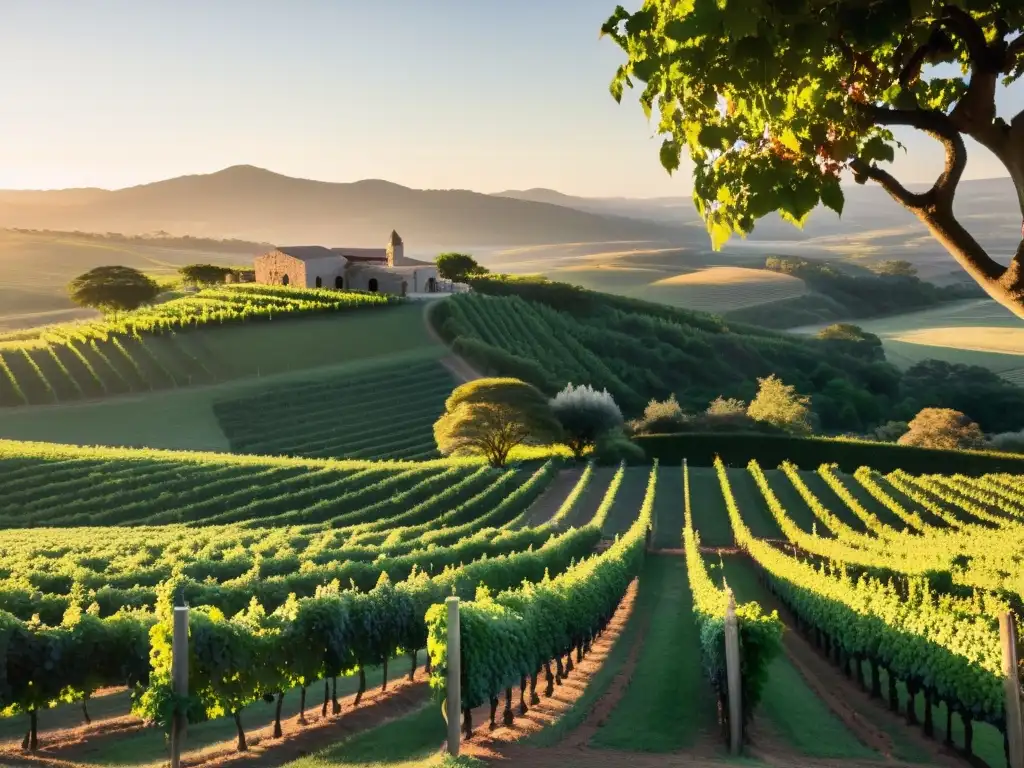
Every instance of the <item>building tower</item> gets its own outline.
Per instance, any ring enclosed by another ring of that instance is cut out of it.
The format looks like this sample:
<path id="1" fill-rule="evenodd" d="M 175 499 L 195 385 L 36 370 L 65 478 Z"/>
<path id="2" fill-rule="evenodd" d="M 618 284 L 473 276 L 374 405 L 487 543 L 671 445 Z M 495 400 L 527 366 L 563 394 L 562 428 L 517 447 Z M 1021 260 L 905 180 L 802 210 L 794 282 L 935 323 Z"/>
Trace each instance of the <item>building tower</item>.
<path id="1" fill-rule="evenodd" d="M 386 249 L 387 263 L 389 267 L 401 266 L 404 262 L 404 246 L 402 238 L 398 235 L 397 231 L 393 230 Z"/>

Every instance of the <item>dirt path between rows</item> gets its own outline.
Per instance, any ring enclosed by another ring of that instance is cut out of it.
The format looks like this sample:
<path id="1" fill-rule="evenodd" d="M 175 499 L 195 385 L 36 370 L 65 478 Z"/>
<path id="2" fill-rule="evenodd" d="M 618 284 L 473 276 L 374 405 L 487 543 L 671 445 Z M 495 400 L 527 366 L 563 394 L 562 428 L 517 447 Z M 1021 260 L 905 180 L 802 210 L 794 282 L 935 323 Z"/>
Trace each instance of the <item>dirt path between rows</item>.
<path id="1" fill-rule="evenodd" d="M 582 468 L 575 467 L 560 470 L 555 478 L 536 501 L 529 507 L 520 527 L 533 527 L 541 525 L 551 520 L 561 507 L 578 482 L 583 473 Z"/>
<path id="2" fill-rule="evenodd" d="M 883 719 L 901 732 L 903 738 L 929 755 L 929 765 L 954 766 L 961 768 L 969 764 L 963 757 L 947 748 L 939 741 L 925 737 L 919 729 L 907 726 L 903 718 L 889 710 L 885 704 L 875 699 L 835 667 L 807 640 L 796 630 L 795 620 L 782 604 L 766 588 L 763 600 L 758 601 L 766 611 L 777 610 L 786 627 L 783 637 L 783 650 L 787 658 L 815 694 L 859 741 L 883 755 L 888 765 L 906 765 L 894 756 L 895 746 L 890 735 L 862 713 L 871 710 L 875 721 Z M 767 761 L 775 750 L 767 741 L 762 748 L 752 749 L 752 753 Z"/>
<path id="3" fill-rule="evenodd" d="M 209 768 L 226 765 L 249 767 L 274 768 L 327 747 L 346 736 L 378 726 L 389 720 L 405 715 L 424 705 L 429 699 L 428 678 L 421 668 L 412 682 L 405 678 L 389 682 L 386 692 L 376 687 L 365 692 L 358 707 L 354 706 L 355 694 L 339 699 L 341 714 L 321 717 L 321 702 L 315 694 L 316 684 L 310 688 L 312 704 L 306 709 L 307 726 L 299 726 L 297 715 L 282 721 L 282 738 L 272 738 L 272 724 L 245 732 L 249 750 L 243 753 L 237 752 L 234 738 L 185 752 L 182 757 L 182 765 L 191 768 Z M 82 728 L 77 734 L 71 730 L 62 732 L 63 739 L 55 743 L 44 743 L 36 754 L 24 753 L 15 748 L 0 749 L 0 765 L 43 766 L 62 768 L 90 763 L 113 745 L 136 734 L 142 727 L 136 718 L 133 727 L 110 731 Z"/>

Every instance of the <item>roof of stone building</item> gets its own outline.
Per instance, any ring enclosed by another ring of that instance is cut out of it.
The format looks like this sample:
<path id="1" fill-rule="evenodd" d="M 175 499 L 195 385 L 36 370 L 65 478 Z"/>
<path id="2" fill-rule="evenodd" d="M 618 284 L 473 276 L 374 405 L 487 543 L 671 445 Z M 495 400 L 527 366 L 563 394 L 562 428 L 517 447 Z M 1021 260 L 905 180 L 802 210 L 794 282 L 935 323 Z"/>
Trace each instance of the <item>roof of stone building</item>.
<path id="1" fill-rule="evenodd" d="M 323 246 L 279 246 L 275 250 L 297 259 L 304 261 L 320 259 L 325 258 L 336 257 L 338 254 Z"/>

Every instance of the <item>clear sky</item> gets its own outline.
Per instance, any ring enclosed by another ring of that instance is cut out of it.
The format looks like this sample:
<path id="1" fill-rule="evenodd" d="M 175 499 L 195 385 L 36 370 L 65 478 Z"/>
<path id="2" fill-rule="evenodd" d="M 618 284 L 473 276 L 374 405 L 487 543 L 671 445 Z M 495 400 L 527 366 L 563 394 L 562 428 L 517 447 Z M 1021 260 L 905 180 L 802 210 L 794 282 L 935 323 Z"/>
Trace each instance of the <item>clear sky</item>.
<path id="1" fill-rule="evenodd" d="M 253 164 L 289 175 L 335 181 L 381 178 L 418 188 L 467 188 L 488 193 L 511 188 L 551 187 L 571 194 L 649 196 L 689 194 L 687 173 L 669 179 L 656 160 L 658 141 L 632 96 L 619 107 L 608 94 L 607 84 L 623 56 L 610 40 L 598 40 L 598 30 L 617 0 L 36 0 L 0 0 L 0 188 L 122 187 L 185 174 L 210 172 L 235 164 Z M 942 156 L 926 137 L 909 137 L 910 158 L 898 160 L 896 171 L 904 181 L 932 180 Z M 975 145 L 967 172 L 970 178 L 1004 175 L 994 159 Z M 1017 88 L 1004 99 L 1005 109 L 1024 107 L 1024 92 Z"/>

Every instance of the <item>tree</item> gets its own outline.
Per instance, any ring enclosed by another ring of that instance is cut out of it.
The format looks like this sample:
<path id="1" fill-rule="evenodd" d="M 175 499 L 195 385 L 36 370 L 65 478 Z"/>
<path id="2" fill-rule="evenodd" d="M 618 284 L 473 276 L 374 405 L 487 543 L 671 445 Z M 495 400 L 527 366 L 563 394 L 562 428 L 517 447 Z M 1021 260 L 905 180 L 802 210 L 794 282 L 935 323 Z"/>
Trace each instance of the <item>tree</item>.
<path id="1" fill-rule="evenodd" d="M 902 445 L 915 446 L 948 450 L 981 447 L 984 442 L 984 436 L 980 427 L 962 412 L 947 408 L 924 408 L 909 422 L 909 431 L 898 439 L 898 443 Z"/>
<path id="2" fill-rule="evenodd" d="M 488 270 L 477 263 L 471 255 L 453 252 L 439 254 L 436 260 L 439 275 L 443 278 L 456 282 L 463 282 L 469 277 L 488 274 Z"/>
<path id="3" fill-rule="evenodd" d="M 532 440 L 555 440 L 559 438 L 560 428 L 547 399 L 537 388 L 518 379 L 504 378 L 485 378 L 473 381 L 456 388 L 446 402 L 445 411 L 434 425 L 434 434 L 440 453 L 447 455 L 477 454 L 485 456 L 492 466 L 503 467 L 512 448 Z"/>
<path id="4" fill-rule="evenodd" d="M 837 323 L 826 327 L 817 333 L 817 338 L 831 343 L 834 347 L 854 356 L 866 359 L 870 361 L 874 360 L 881 361 L 886 360 L 882 340 L 876 335 L 865 331 L 859 326 L 848 323 Z"/>
<path id="5" fill-rule="evenodd" d="M 912 277 L 916 277 L 918 273 L 917 269 L 911 262 L 903 260 L 884 260 L 875 265 L 874 270 L 877 274 L 887 276 Z"/>
<path id="6" fill-rule="evenodd" d="M 160 291 L 158 284 L 150 277 L 132 268 L 120 266 L 103 266 L 95 268 L 71 281 L 69 288 L 70 298 L 79 305 L 97 309 L 104 313 L 112 313 L 116 316 L 118 311 L 133 310 L 154 300 Z"/>
<path id="7" fill-rule="evenodd" d="M 794 386 L 785 384 L 774 374 L 766 378 L 758 378 L 759 388 L 757 395 L 748 408 L 747 413 L 754 420 L 768 423 L 795 434 L 809 434 L 811 430 L 810 397 L 797 394 Z"/>
<path id="8" fill-rule="evenodd" d="M 178 271 L 185 283 L 197 285 L 212 285 L 226 282 L 229 275 L 233 275 L 236 271 L 229 267 L 207 264 L 193 264 L 181 267 Z"/>
<path id="9" fill-rule="evenodd" d="M 669 434 L 678 432 L 683 430 L 690 418 L 683 410 L 674 393 L 664 401 L 650 400 L 645 409 L 641 418 L 631 421 L 629 427 L 634 434 Z"/>
<path id="10" fill-rule="evenodd" d="M 575 388 L 571 382 L 550 401 L 551 408 L 562 429 L 562 441 L 570 448 L 577 459 L 582 456 L 586 448 L 594 446 L 598 440 L 608 433 L 621 427 L 623 423 L 623 416 L 613 397 L 606 390 L 598 391 L 586 384 Z"/>
<path id="11" fill-rule="evenodd" d="M 736 398 L 726 398 L 719 396 L 710 403 L 705 413 L 707 416 L 720 417 L 726 417 L 745 416 L 747 412 L 748 406 L 744 401 Z"/>
<path id="12" fill-rule="evenodd" d="M 684 149 L 694 164 L 694 198 L 716 250 L 734 233 L 751 233 L 756 221 L 774 211 L 799 227 L 819 203 L 841 215 L 845 203 L 839 178 L 849 170 L 857 183 L 874 182 L 915 215 L 990 296 L 1024 318 L 1024 239 L 1007 265 L 996 261 L 956 219 L 952 203 L 967 162 L 966 136 L 987 148 L 1008 169 L 1024 216 L 1024 111 L 1007 121 L 997 114 L 995 93 L 1024 74 L 1024 8 L 1018 0 L 960 3 L 926 0 L 899 2 L 840 0 L 831 3 L 787 2 L 692 2 L 688 0 L 646 0 L 634 14 L 619 6 L 600 29 L 626 51 L 629 59 L 617 69 L 609 90 L 619 102 L 625 87 L 644 83 L 640 101 L 646 113 L 660 112 L 658 131 L 665 136 L 660 152 L 661 163 L 670 173 L 678 169 Z M 882 166 L 895 158 L 896 128 L 913 128 L 939 141 L 945 152 L 945 166 L 931 188 L 923 192 L 910 191 Z M 960 72 L 929 69 L 939 64 L 953 64 Z"/>

